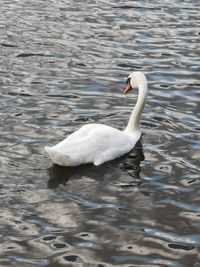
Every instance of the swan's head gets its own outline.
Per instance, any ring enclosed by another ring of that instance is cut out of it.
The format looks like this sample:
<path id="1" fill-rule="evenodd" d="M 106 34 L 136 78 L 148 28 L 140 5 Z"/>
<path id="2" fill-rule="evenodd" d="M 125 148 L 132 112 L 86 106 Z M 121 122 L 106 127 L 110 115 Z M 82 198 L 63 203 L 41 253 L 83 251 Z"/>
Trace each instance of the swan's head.
<path id="1" fill-rule="evenodd" d="M 137 71 L 135 71 L 131 73 L 128 77 L 126 81 L 126 85 L 127 84 L 124 90 L 124 92 L 125 94 L 129 92 L 131 90 L 135 88 L 137 88 L 141 86 L 147 87 L 147 81 L 145 76 L 143 72 Z"/>

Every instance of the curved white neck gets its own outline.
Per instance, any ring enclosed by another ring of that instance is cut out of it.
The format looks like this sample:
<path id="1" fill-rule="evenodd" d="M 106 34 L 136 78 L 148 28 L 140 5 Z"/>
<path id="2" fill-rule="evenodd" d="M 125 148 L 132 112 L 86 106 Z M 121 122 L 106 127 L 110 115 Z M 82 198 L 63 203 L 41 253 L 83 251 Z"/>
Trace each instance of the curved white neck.
<path id="1" fill-rule="evenodd" d="M 147 84 L 145 81 L 143 84 L 143 82 L 138 85 L 138 97 L 137 102 L 133 110 L 131 115 L 127 126 L 125 130 L 126 133 L 130 134 L 138 130 L 140 131 L 140 120 L 141 114 L 144 108 L 144 107 L 148 92 Z"/>

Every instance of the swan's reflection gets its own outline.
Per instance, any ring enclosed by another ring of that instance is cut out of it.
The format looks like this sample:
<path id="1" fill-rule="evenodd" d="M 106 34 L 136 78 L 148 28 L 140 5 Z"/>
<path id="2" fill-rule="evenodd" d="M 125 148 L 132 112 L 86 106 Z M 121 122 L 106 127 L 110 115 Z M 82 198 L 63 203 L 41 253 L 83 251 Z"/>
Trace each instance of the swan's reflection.
<path id="1" fill-rule="evenodd" d="M 129 178 L 129 183 L 122 183 L 121 186 L 126 186 L 135 185 L 136 182 L 138 185 L 141 183 L 140 174 L 141 169 L 140 164 L 144 159 L 144 157 L 141 140 L 139 141 L 133 150 L 129 154 L 115 160 L 103 164 L 99 166 L 95 166 L 92 164 L 82 165 L 75 167 L 65 167 L 53 164 L 53 166 L 48 169 L 49 180 L 48 180 L 47 184 L 49 188 L 55 188 L 62 184 L 66 184 L 69 179 L 80 179 L 80 177 L 89 177 L 93 179 L 111 179 L 117 182 L 121 176 L 125 174 L 131 178 L 131 183 Z"/>

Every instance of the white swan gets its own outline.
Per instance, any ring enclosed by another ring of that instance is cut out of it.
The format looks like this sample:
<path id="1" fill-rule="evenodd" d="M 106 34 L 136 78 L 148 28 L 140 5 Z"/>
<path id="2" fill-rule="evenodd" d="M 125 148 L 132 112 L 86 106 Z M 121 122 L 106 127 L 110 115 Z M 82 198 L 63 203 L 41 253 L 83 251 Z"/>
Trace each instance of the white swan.
<path id="1" fill-rule="evenodd" d="M 119 157 L 129 152 L 135 145 L 141 136 L 140 121 L 140 117 L 144 107 L 148 91 L 145 75 L 141 72 L 132 72 L 127 79 L 126 83 L 127 85 L 123 92 L 126 93 L 135 87 L 139 88 L 138 98 L 137 102 L 133 110 L 126 129 L 122 131 L 103 124 L 87 124 L 83 126 L 77 131 L 71 134 L 65 139 L 53 147 L 45 147 L 45 149 L 54 163 L 63 166 L 76 166 L 82 164 L 92 163 L 97 166 L 107 161 L 109 161 Z"/>

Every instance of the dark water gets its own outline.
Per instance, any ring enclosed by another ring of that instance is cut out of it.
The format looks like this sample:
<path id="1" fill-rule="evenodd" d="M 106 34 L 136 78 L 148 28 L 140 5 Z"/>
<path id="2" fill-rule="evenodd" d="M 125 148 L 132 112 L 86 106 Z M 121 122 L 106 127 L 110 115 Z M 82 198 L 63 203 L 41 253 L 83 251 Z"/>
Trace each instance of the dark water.
<path id="1" fill-rule="evenodd" d="M 22 0 L 18 1 L 2 0 L 0 16 L 0 92 L 1 99 L 0 112 L 1 123 L 0 182 L 0 266 L 49 266 L 53 267 L 66 266 L 92 266 L 193 267 L 200 267 L 200 213 L 199 150 L 200 48 L 200 8 L 199 1 L 116 1 Z M 143 70 L 148 76 L 150 93 L 142 118 L 143 135 L 141 141 L 129 155 L 98 167 L 90 165 L 73 168 L 54 167 L 42 148 L 47 144 L 55 144 L 85 123 L 96 122 L 104 123 L 121 129 L 125 127 L 136 98 L 136 93 L 127 97 L 125 107 L 122 89 L 126 78 L 132 70 Z"/>

